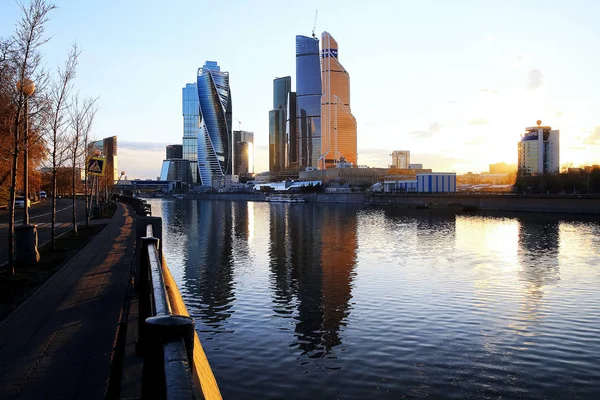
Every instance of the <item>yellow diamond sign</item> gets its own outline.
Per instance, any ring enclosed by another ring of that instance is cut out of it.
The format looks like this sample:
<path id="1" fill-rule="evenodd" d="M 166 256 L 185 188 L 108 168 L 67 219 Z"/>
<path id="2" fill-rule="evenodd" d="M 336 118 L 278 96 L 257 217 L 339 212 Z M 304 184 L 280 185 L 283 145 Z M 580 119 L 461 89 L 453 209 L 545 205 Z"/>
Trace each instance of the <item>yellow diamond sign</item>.
<path id="1" fill-rule="evenodd" d="M 86 164 L 87 175 L 104 176 L 104 172 L 106 163 L 106 158 L 102 157 L 88 157 Z"/>

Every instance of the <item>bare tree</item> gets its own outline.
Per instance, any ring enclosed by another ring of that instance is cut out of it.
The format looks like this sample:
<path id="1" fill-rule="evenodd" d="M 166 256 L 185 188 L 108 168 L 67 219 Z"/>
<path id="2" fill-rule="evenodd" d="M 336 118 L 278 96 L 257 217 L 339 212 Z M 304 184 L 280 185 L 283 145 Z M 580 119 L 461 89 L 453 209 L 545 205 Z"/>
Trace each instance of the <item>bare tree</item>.
<path id="1" fill-rule="evenodd" d="M 72 165 L 72 193 L 73 199 L 72 222 L 75 235 L 77 235 L 76 192 L 76 183 L 77 169 L 84 165 L 87 157 L 89 136 L 97 108 L 95 104 L 97 99 L 88 98 L 81 100 L 78 93 L 76 94 L 71 107 L 71 127 L 72 131 L 70 143 L 70 153 Z M 87 205 L 87 170 L 85 179 L 86 207 L 86 227 L 89 226 L 89 215 Z"/>
<path id="2" fill-rule="evenodd" d="M 51 211 L 51 246 L 54 251 L 56 248 L 56 214 L 57 186 L 57 170 L 64 164 L 65 160 L 68 156 L 68 145 L 67 130 L 69 122 L 68 116 L 69 106 L 68 102 L 76 73 L 76 69 L 80 52 L 75 45 L 70 50 L 64 67 L 58 67 L 57 74 L 57 80 L 53 82 L 51 86 L 50 101 L 51 105 L 50 110 L 48 142 L 50 147 L 51 169 L 52 174 L 51 181 L 52 190 L 51 197 L 52 204 Z"/>
<path id="3" fill-rule="evenodd" d="M 17 25 L 14 35 L 3 50 L 3 64 L 2 69 L 8 78 L 6 82 L 8 84 L 6 88 L 11 91 L 14 114 L 12 131 L 13 139 L 9 210 L 10 216 L 8 242 L 9 248 L 8 255 L 9 265 L 14 275 L 14 219 L 17 169 L 20 146 L 21 113 L 25 104 L 25 98 L 21 90 L 17 90 L 17 82 L 24 83 L 26 79 L 31 79 L 35 82 L 43 82 L 45 73 L 41 66 L 42 55 L 39 48 L 49 40 L 45 36 L 45 27 L 48 20 L 48 13 L 56 7 L 45 0 L 32 0 L 27 6 L 20 4 L 22 15 Z"/>

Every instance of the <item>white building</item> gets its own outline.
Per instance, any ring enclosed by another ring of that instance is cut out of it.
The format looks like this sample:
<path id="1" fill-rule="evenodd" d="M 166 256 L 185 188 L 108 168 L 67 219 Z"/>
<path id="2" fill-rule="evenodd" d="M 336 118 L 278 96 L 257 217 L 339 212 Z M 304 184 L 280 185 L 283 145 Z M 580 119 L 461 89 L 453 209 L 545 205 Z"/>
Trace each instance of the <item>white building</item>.
<path id="1" fill-rule="evenodd" d="M 409 168 L 410 160 L 410 151 L 404 150 L 400 151 L 393 151 L 392 156 L 392 166 L 399 169 L 407 169 Z"/>
<path id="2" fill-rule="evenodd" d="M 560 171 L 559 144 L 559 130 L 552 130 L 550 126 L 542 126 L 538 119 L 536 127 L 528 127 L 523 135 L 518 145 L 518 169 L 519 173 L 532 174 L 546 173 L 551 172 L 556 173 Z"/>

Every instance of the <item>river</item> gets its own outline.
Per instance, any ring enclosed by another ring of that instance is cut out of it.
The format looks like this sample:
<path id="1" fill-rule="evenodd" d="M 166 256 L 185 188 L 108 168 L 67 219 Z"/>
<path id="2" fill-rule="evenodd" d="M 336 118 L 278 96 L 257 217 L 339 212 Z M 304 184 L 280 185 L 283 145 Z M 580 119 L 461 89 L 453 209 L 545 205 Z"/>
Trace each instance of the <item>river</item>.
<path id="1" fill-rule="evenodd" d="M 598 219 L 539 214 L 458 215 L 444 211 L 377 208 L 339 204 L 285 204 L 246 202 L 151 199 L 153 215 L 163 217 L 163 250 L 170 269 L 179 286 L 225 399 L 376 399 L 427 398 L 598 398 L 600 394 L 600 259 L 600 223 Z"/>

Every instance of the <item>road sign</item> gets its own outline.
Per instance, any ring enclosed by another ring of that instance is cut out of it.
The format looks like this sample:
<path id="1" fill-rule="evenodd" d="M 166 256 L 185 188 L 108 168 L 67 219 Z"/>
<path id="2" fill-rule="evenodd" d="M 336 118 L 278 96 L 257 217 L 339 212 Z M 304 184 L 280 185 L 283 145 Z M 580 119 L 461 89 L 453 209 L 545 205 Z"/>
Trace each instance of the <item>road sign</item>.
<path id="1" fill-rule="evenodd" d="M 88 157 L 86 164 L 87 175 L 104 176 L 105 167 L 106 163 L 106 158 L 102 157 Z"/>

